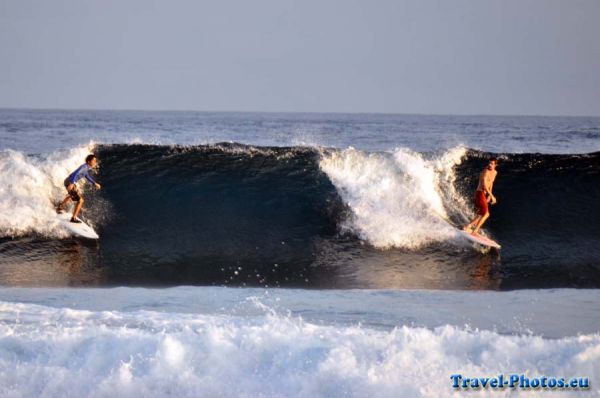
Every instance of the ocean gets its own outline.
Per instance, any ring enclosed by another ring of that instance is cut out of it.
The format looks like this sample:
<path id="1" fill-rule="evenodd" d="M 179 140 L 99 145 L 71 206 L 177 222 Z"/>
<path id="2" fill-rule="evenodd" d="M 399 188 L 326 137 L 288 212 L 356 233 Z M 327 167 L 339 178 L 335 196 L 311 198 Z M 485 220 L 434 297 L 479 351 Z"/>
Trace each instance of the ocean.
<path id="1" fill-rule="evenodd" d="M 28 110 L 0 109 L 0 396 L 245 396 L 288 397 L 382 396 L 431 397 L 455 396 L 449 376 L 460 372 L 482 378 L 510 372 L 562 377 L 590 377 L 591 391 L 518 391 L 523 396 L 600 396 L 594 381 L 600 378 L 600 306 L 600 117 L 486 116 Z M 101 237 L 97 242 L 74 239 L 56 221 L 54 206 L 65 194 L 61 181 L 93 151 L 100 162 L 95 177 L 103 186 L 100 191 L 81 184 L 86 201 L 83 216 Z M 483 231 L 502 245 L 502 250 L 485 250 L 461 239 L 453 225 L 464 225 L 474 214 L 472 199 L 478 175 L 492 155 L 500 159 L 494 192 L 498 200 Z M 495 396 L 513 396 L 517 390 L 480 391 Z"/>

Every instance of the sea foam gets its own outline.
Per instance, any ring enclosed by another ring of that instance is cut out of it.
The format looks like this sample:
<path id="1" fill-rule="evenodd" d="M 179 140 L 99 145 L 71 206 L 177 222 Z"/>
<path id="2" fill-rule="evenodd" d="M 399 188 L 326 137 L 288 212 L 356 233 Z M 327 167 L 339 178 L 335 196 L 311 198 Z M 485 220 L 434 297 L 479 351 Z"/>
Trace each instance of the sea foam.
<path id="1" fill-rule="evenodd" d="M 436 157 L 426 158 L 421 154 L 405 148 L 399 148 L 390 153 L 370 153 L 350 148 L 343 150 L 324 151 L 319 165 L 336 187 L 343 200 L 351 208 L 352 216 L 344 226 L 378 248 L 400 247 L 405 248 L 415 248 L 434 242 L 444 241 L 456 237 L 456 231 L 447 221 L 449 208 L 463 220 L 468 219 L 472 212 L 454 186 L 455 177 L 453 169 L 467 152 L 464 147 L 456 147 Z"/>
<path id="2" fill-rule="evenodd" d="M 85 397 L 189 397 L 208 396 L 231 397 L 440 397 L 453 396 L 450 375 L 457 373 L 475 377 L 493 377 L 499 373 L 524 372 L 531 376 L 589 377 L 594 390 L 580 393 L 586 396 L 599 396 L 593 382 L 600 377 L 600 335 L 596 334 L 550 339 L 529 335 L 501 335 L 493 331 L 475 330 L 448 325 L 432 329 L 403 326 L 388 330 L 378 330 L 358 326 L 315 324 L 296 317 L 282 315 L 266 310 L 263 315 L 248 316 L 169 313 L 140 310 L 130 312 L 78 310 L 0 301 L 0 395 L 4 397 L 41 397 L 62 396 Z M 512 397 L 514 390 L 493 390 L 493 397 Z M 547 396 L 548 391 L 522 391 L 521 396 Z M 550 396 L 567 396 L 557 392 Z"/>

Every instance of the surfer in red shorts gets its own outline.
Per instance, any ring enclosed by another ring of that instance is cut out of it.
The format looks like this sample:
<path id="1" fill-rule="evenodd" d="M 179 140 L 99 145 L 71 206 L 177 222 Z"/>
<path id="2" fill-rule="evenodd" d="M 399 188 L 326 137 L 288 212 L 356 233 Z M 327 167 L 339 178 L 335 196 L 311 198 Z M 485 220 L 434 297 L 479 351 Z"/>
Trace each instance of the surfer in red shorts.
<path id="1" fill-rule="evenodd" d="M 498 202 L 492 192 L 494 182 L 497 175 L 496 167 L 497 165 L 497 158 L 491 158 L 486 168 L 481 172 L 477 189 L 474 196 L 474 200 L 476 208 L 476 217 L 467 225 L 463 229 L 463 230 L 472 234 L 478 234 L 481 227 L 488 218 L 489 216 L 488 202 L 493 205 Z"/>

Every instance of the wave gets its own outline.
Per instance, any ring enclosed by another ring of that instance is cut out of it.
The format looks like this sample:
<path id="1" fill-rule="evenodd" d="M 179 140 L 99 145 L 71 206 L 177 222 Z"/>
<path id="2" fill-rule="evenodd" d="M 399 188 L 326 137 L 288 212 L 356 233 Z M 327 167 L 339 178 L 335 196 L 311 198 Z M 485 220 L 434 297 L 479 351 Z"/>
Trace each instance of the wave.
<path id="1" fill-rule="evenodd" d="M 474 330 L 447 325 L 432 329 L 404 326 L 385 331 L 355 326 L 313 324 L 296 317 L 279 315 L 257 301 L 256 305 L 263 310 L 263 315 L 250 317 L 223 315 L 189 314 L 148 311 L 88 311 L 0 301 L 0 353 L 0 395 L 5 396 L 127 396 L 167 397 L 172 396 L 273 397 L 296 396 L 326 397 L 351 396 L 396 397 L 399 391 L 410 397 L 452 396 L 450 375 L 463 372 L 465 376 L 490 377 L 507 372 L 525 372 L 528 376 L 585 377 L 595 381 L 600 375 L 600 334 L 548 339 L 533 335 L 501 335 L 492 331 Z M 494 390 L 494 396 L 511 397 L 514 390 Z M 544 395 L 548 392 L 529 390 L 527 396 Z"/>
<path id="2" fill-rule="evenodd" d="M 44 238 L 66 237 L 54 219 L 53 204 L 63 196 L 62 180 L 92 149 L 101 157 L 98 178 L 105 187 L 100 192 L 83 187 L 87 200 L 84 214 L 102 236 L 97 256 L 90 254 L 77 261 L 95 269 L 99 262 L 104 265 L 104 277 L 119 283 L 154 283 L 165 280 L 175 283 L 327 285 L 362 262 L 385 264 L 410 264 L 421 258 L 424 264 L 454 264 L 475 261 L 448 221 L 459 226 L 473 216 L 471 199 L 477 176 L 490 154 L 459 147 L 440 153 L 419 153 L 401 147 L 389 152 L 366 152 L 350 148 L 342 150 L 304 147 L 255 147 L 236 144 L 222 144 L 187 147 L 150 145 L 89 145 L 44 156 L 27 156 L 17 151 L 0 151 L 0 235 L 5 237 L 0 253 L 5 258 L 23 258 L 24 249 L 15 239 L 34 239 L 26 244 L 31 251 L 63 263 L 72 250 L 62 243 L 43 244 Z M 492 216 L 485 230 L 503 244 L 502 257 L 492 261 L 504 265 L 500 278 L 512 277 L 516 287 L 529 274 L 527 286 L 535 277 L 525 270 L 533 265 L 549 283 L 561 286 L 594 286 L 600 283 L 598 263 L 600 231 L 599 215 L 596 204 L 600 198 L 600 152 L 580 155 L 500 154 L 499 176 L 495 188 L 499 203 L 491 208 Z M 556 270 L 566 266 L 583 272 L 561 271 Z"/>

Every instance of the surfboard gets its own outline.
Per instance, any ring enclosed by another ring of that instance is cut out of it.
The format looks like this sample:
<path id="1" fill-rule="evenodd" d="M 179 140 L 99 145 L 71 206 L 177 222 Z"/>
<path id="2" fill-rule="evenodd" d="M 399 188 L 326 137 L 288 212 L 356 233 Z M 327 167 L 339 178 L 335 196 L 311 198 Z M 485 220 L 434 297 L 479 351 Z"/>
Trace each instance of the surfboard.
<path id="1" fill-rule="evenodd" d="M 71 212 L 65 212 L 57 214 L 57 218 L 62 226 L 75 236 L 90 239 L 99 239 L 99 235 L 94 231 L 94 229 L 84 222 L 78 223 L 70 223 L 71 216 Z"/>
<path id="2" fill-rule="evenodd" d="M 501 245 L 491 239 L 484 236 L 485 235 L 478 234 L 474 235 L 465 231 L 447 218 L 443 215 L 432 209 L 432 214 L 436 215 L 445 221 L 451 226 L 457 229 L 458 234 L 461 236 L 472 242 L 488 247 L 492 247 L 500 250 Z"/>
<path id="3" fill-rule="evenodd" d="M 491 247 L 498 249 L 500 249 L 501 245 L 496 242 L 495 241 L 480 234 L 472 234 L 462 230 L 458 230 L 459 234 L 468 240 L 484 246 Z"/>

